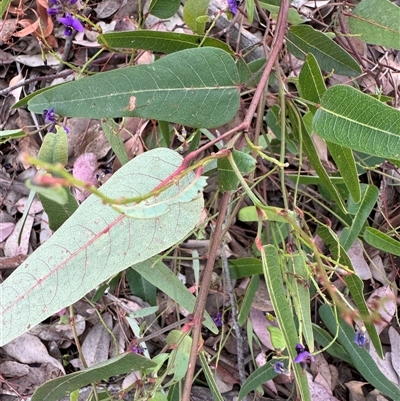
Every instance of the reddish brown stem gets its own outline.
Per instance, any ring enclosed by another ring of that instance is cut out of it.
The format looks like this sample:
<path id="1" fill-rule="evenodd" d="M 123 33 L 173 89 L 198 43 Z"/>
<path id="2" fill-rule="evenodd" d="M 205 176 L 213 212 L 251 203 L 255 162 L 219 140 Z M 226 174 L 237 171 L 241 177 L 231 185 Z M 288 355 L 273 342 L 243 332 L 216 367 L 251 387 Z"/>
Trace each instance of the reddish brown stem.
<path id="1" fill-rule="evenodd" d="M 215 262 L 221 242 L 221 235 L 230 197 L 230 192 L 225 192 L 222 197 L 218 216 L 207 262 L 204 272 L 193 316 L 192 343 L 189 361 L 188 371 L 187 372 L 183 392 L 182 401 L 189 401 L 191 392 L 192 382 L 194 375 L 198 350 L 200 342 L 201 330 L 203 318 L 207 297 L 210 287 L 211 280 Z"/>
<path id="2" fill-rule="evenodd" d="M 222 196 L 220 211 L 218 217 L 214 234 L 212 240 L 209 256 L 203 276 L 197 301 L 194 313 L 192 333 L 192 344 L 188 369 L 185 380 L 183 392 L 182 401 L 189 401 L 196 364 L 196 360 L 199 347 L 204 310 L 209 289 L 214 265 L 217 255 L 217 251 L 220 245 L 224 219 L 230 198 L 229 191 Z M 168 180 L 172 179 L 190 165 L 191 161 L 195 159 L 200 153 L 222 139 L 242 130 L 248 130 L 266 85 L 275 62 L 281 50 L 287 25 L 287 17 L 289 5 L 289 0 L 282 0 L 277 21 L 276 34 L 272 43 L 272 49 L 266 66 L 244 120 L 240 125 L 217 138 L 195 151 L 187 155 L 179 169 L 170 176 Z"/>

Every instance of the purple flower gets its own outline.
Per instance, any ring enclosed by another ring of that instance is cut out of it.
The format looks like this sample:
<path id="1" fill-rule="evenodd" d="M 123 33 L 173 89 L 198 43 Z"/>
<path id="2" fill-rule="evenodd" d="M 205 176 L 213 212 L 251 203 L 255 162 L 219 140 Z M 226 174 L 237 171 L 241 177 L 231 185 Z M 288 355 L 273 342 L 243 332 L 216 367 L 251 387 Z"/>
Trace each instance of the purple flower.
<path id="1" fill-rule="evenodd" d="M 131 346 L 129 350 L 134 353 L 137 354 L 142 354 L 143 356 L 144 351 L 143 347 L 142 347 L 139 345 L 134 345 L 132 346 Z"/>
<path id="2" fill-rule="evenodd" d="M 228 5 L 230 10 L 232 13 L 232 14 L 236 14 L 237 13 L 238 7 L 239 2 L 236 0 L 227 0 Z"/>
<path id="3" fill-rule="evenodd" d="M 49 0 L 48 2 L 50 6 L 47 10 L 47 14 L 54 16 L 60 14 L 64 12 L 68 12 L 68 10 L 72 8 L 70 7 L 74 5 L 77 3 L 77 0 Z"/>
<path id="4" fill-rule="evenodd" d="M 285 364 L 281 361 L 278 361 L 274 363 L 273 366 L 274 371 L 278 374 L 281 374 L 285 372 L 284 365 Z"/>
<path id="5" fill-rule="evenodd" d="M 215 323 L 217 327 L 222 327 L 223 323 L 222 318 L 222 311 L 221 313 L 220 311 L 216 313 L 212 319 L 214 323 Z"/>
<path id="6" fill-rule="evenodd" d="M 48 132 L 55 132 L 55 128 L 57 121 L 57 116 L 54 111 L 54 108 L 50 108 L 49 110 L 44 110 L 43 112 L 46 124 L 50 124 L 48 128 Z"/>
<path id="7" fill-rule="evenodd" d="M 54 113 L 54 108 L 50 108 L 49 110 L 45 110 L 43 111 L 45 119 L 45 123 L 55 123 L 57 118 L 55 112 Z"/>
<path id="8" fill-rule="evenodd" d="M 84 28 L 82 24 L 78 19 L 73 17 L 68 13 L 64 16 L 66 17 L 60 17 L 56 19 L 65 26 L 64 34 L 67 36 L 71 36 L 74 29 L 79 32 L 83 32 Z"/>
<path id="9" fill-rule="evenodd" d="M 302 366 L 303 370 L 306 366 L 307 362 L 311 362 L 310 361 L 314 362 L 315 360 L 315 358 L 309 352 L 305 350 L 304 346 L 301 344 L 297 344 L 296 346 L 297 356 L 294 360 L 293 362 L 295 363 L 299 363 Z"/>
<path id="10" fill-rule="evenodd" d="M 365 335 L 365 327 L 364 330 L 361 330 L 355 334 L 354 342 L 360 347 L 365 347 L 367 340 L 366 336 Z"/>

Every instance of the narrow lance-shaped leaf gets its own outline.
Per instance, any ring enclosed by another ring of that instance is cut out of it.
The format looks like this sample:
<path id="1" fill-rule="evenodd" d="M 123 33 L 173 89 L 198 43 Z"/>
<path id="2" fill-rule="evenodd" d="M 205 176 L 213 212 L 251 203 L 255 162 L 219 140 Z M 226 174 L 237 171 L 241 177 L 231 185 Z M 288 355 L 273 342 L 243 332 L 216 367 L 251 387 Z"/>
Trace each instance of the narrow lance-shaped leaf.
<path id="1" fill-rule="evenodd" d="M 313 129 L 319 136 L 328 141 L 369 154 L 390 159 L 400 159 L 400 112 L 374 98 L 348 86 L 342 85 L 336 85 L 327 90 L 322 97 L 320 106 L 313 119 Z"/>
<path id="2" fill-rule="evenodd" d="M 366 317 L 370 316 L 369 310 L 365 301 L 364 294 L 364 283 L 356 274 L 352 274 L 347 276 L 344 278 L 353 300 L 360 314 Z M 370 321 L 366 320 L 364 324 L 377 353 L 382 360 L 383 358 L 383 354 L 382 345 L 378 334 L 375 325 Z"/>
<path id="3" fill-rule="evenodd" d="M 53 107 L 56 113 L 62 116 L 93 118 L 138 117 L 172 122 L 192 127 L 213 128 L 229 122 L 235 115 L 239 105 L 239 89 L 236 85 L 239 80 L 237 68 L 231 56 L 221 49 L 210 48 L 187 49 L 166 56 L 149 65 L 140 65 L 98 74 L 94 76 L 66 84 L 39 94 L 28 102 L 29 110 L 40 114 L 46 109 Z"/>
<path id="4" fill-rule="evenodd" d="M 155 260 L 157 258 L 151 258 L 136 264 L 130 267 L 155 286 L 159 288 L 172 299 L 191 313 L 194 312 L 194 309 L 196 302 L 195 298 L 178 278 L 163 262 Z M 206 312 L 204 325 L 214 333 L 218 333 L 218 329 L 208 313 Z"/>
<path id="5" fill-rule="evenodd" d="M 400 390 L 397 384 L 392 382 L 380 371 L 375 362 L 365 348 L 360 347 L 354 342 L 355 334 L 354 330 L 338 316 L 339 328 L 338 340 L 343 346 L 352 359 L 354 365 L 366 381 L 385 395 L 389 396 L 394 400 L 400 400 Z M 336 319 L 330 306 L 325 304 L 319 308 L 319 313 L 324 323 L 332 334 L 336 333 L 337 326 Z"/>
<path id="6" fill-rule="evenodd" d="M 392 238 L 378 230 L 374 228 L 369 227 L 364 231 L 363 236 L 364 240 L 370 245 L 378 249 L 393 255 L 400 256 L 400 242 Z"/>
<path id="7" fill-rule="evenodd" d="M 367 43 L 381 45 L 386 47 L 400 50 L 400 7 L 388 0 L 362 0 L 355 8 L 349 18 L 349 26 L 352 34 L 360 37 L 360 39 Z"/>
<path id="8" fill-rule="evenodd" d="M 303 99 L 312 101 L 317 104 L 321 102 L 321 98 L 326 89 L 323 77 L 315 57 L 311 53 L 306 56 L 306 61 L 303 66 L 299 75 L 299 93 Z M 351 150 L 340 145 L 327 141 L 328 148 L 344 180 L 345 184 L 353 198 L 357 202 L 359 202 L 361 195 L 356 166 L 355 164 L 354 157 Z M 312 105 L 309 105 L 310 110 L 314 115 L 317 110 L 316 106 Z"/>
<path id="9" fill-rule="evenodd" d="M 314 144 L 304 122 L 300 117 L 299 111 L 295 105 L 290 101 L 288 109 L 289 118 L 293 128 L 293 133 L 299 142 L 300 140 L 303 145 L 303 149 L 309 160 L 319 177 L 321 181 L 343 212 L 346 212 L 343 202 L 337 190 L 330 180 L 330 178 L 320 160 Z"/>
<path id="10" fill-rule="evenodd" d="M 265 278 L 271 301 L 281 330 L 285 340 L 288 352 L 293 361 L 297 355 L 295 348 L 299 340 L 293 316 L 293 311 L 289 303 L 287 298 L 282 276 L 282 272 L 279 255 L 277 249 L 272 245 L 266 245 L 261 253 Z M 311 401 L 308 384 L 306 378 L 302 373 L 300 366 L 294 363 L 294 372 L 300 393 L 300 398 L 304 401 Z"/>
<path id="11" fill-rule="evenodd" d="M 372 210 L 375 205 L 379 195 L 379 191 L 377 187 L 373 185 L 368 185 L 362 184 L 365 185 L 365 189 L 363 193 L 362 198 L 357 209 L 357 212 L 353 220 L 352 224 L 350 228 L 343 231 L 340 238 L 340 242 L 343 247 L 346 251 L 349 249 L 360 233 L 368 218 Z"/>
<path id="12" fill-rule="evenodd" d="M 93 195 L 88 198 L 58 231 L 29 257 L 0 287 L 1 298 L 0 313 L 1 345 L 7 343 L 54 313 L 78 300 L 105 280 L 133 264 L 145 260 L 182 240 L 193 228 L 199 220 L 203 206 L 203 198 L 199 197 L 190 202 L 172 204 L 168 213 L 155 219 L 131 219 L 117 212 L 110 206 L 104 204 L 100 198 Z M 152 190 L 181 165 L 183 158 L 174 151 L 164 148 L 159 148 L 142 154 L 122 167 L 101 187 L 101 191 L 110 197 L 118 199 L 146 194 Z M 156 197 L 160 200 L 175 196 L 180 190 L 175 184 Z M 192 182 L 194 175 L 190 173 L 179 182 L 179 187 Z"/>
<path id="13" fill-rule="evenodd" d="M 303 335 L 310 352 L 314 352 L 314 342 L 311 318 L 310 300 L 309 281 L 305 264 L 305 257 L 303 253 L 292 254 L 288 262 L 288 281 L 290 284 L 290 288 L 294 306 Z"/>
<path id="14" fill-rule="evenodd" d="M 220 48 L 233 56 L 233 52 L 227 44 L 220 40 L 214 38 L 191 34 L 145 30 L 112 32 L 99 35 L 98 40 L 99 44 L 112 48 L 135 49 L 139 49 L 158 52 L 168 54 L 175 52 L 193 48 L 198 48 L 199 46 Z"/>
<path id="15" fill-rule="evenodd" d="M 148 369 L 156 365 L 154 362 L 139 355 L 132 353 L 125 353 L 106 361 L 92 366 L 82 371 L 77 372 L 48 381 L 37 389 L 32 397 L 32 401 L 56 401 L 65 396 L 70 392 L 95 382 L 106 379 L 112 376 L 130 372 L 133 370 L 139 370 Z"/>
<path id="16" fill-rule="evenodd" d="M 361 73 L 361 68 L 357 63 L 348 53 L 325 34 L 314 29 L 308 25 L 295 25 L 290 28 L 287 38 L 289 51 L 297 58 L 304 60 L 308 53 L 312 53 L 323 70 L 328 71 L 334 70 L 335 73 L 341 75 L 356 76 Z"/>

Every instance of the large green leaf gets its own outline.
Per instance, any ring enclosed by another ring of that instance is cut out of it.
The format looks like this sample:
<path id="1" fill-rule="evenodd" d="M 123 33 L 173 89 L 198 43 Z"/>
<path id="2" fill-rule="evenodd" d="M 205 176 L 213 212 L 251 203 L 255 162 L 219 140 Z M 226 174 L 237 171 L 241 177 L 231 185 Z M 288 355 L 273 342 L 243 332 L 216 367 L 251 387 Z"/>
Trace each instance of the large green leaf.
<path id="1" fill-rule="evenodd" d="M 39 94 L 28 102 L 29 109 L 34 112 L 41 113 L 46 109 L 54 107 L 56 113 L 62 116 L 93 118 L 110 118 L 131 116 L 161 120 L 196 127 L 208 128 L 220 126 L 230 121 L 235 115 L 239 105 L 239 88 L 235 85 L 239 80 L 237 69 L 232 57 L 223 50 L 214 48 L 199 48 L 185 50 L 171 54 L 149 65 L 140 65 L 98 74 L 94 76 L 66 84 Z"/>
<path id="2" fill-rule="evenodd" d="M 211 47 L 220 48 L 233 55 L 233 53 L 229 46 L 220 40 L 214 38 L 206 37 L 199 35 L 170 32 L 143 30 L 136 31 L 114 32 L 107 33 L 99 36 L 98 41 L 101 44 L 113 48 L 128 48 L 149 50 L 168 54 L 186 49 L 197 48 L 201 45 L 207 47 Z"/>
<path id="3" fill-rule="evenodd" d="M 335 73 L 341 75 L 356 76 L 361 73 L 361 69 L 357 63 L 348 53 L 325 34 L 314 29 L 308 25 L 295 25 L 290 28 L 287 38 L 289 51 L 297 58 L 304 60 L 308 53 L 312 53 L 323 70 L 328 71 L 334 70 Z"/>
<path id="4" fill-rule="evenodd" d="M 360 39 L 367 43 L 380 45 L 400 50 L 400 7 L 388 0 L 362 0 L 355 8 L 349 19 L 349 26 L 352 34 L 360 37 Z"/>
<path id="5" fill-rule="evenodd" d="M 93 194 L 88 198 L 57 232 L 31 255 L 0 287 L 2 298 L 0 306 L 0 315 L 1 345 L 7 343 L 54 313 L 78 300 L 105 280 L 133 264 L 143 261 L 177 243 L 189 233 L 199 220 L 203 206 L 203 197 L 197 197 L 191 201 L 172 204 L 168 213 L 153 219 L 132 219 L 120 214 Z M 108 196 L 119 199 L 146 194 L 177 169 L 182 164 L 182 157 L 175 152 L 165 148 L 158 148 L 140 155 L 122 167 L 101 187 L 101 191 Z M 157 202 L 174 196 L 193 181 L 195 175 L 191 173 L 157 196 Z M 146 201 L 156 201 L 150 198 Z"/>
<path id="6" fill-rule="evenodd" d="M 339 327 L 338 340 L 343 346 L 352 359 L 354 365 L 369 384 L 373 386 L 385 395 L 389 396 L 394 400 L 400 400 L 400 390 L 398 386 L 392 382 L 381 372 L 373 359 L 366 349 L 358 346 L 354 343 L 355 334 L 354 329 L 344 322 L 342 318 L 338 317 Z M 333 312 L 330 306 L 326 304 L 319 308 L 319 313 L 324 323 L 332 334 L 336 333 L 337 323 Z"/>
<path id="7" fill-rule="evenodd" d="M 132 371 L 147 369 L 154 367 L 156 364 L 150 360 L 133 353 L 125 353 L 106 361 L 92 366 L 84 370 L 51 380 L 47 382 L 38 388 L 36 390 L 32 397 L 32 401 L 56 401 L 65 396 L 70 392 L 95 382 L 108 379 L 109 377 L 131 372 Z"/>
<path id="8" fill-rule="evenodd" d="M 313 118 L 313 130 L 321 137 L 328 141 L 353 149 L 373 155 L 393 159 L 400 159 L 400 112 L 376 99 L 348 86 L 342 85 L 336 85 L 327 90 L 322 97 L 321 106 Z"/>

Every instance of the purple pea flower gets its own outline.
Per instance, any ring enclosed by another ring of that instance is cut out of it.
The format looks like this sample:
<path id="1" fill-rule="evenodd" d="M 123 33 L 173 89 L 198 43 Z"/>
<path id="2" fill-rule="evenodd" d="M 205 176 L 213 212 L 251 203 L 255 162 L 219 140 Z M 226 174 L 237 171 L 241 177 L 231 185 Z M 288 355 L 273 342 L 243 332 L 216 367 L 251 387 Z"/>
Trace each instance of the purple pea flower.
<path id="1" fill-rule="evenodd" d="M 216 326 L 218 327 L 222 327 L 223 323 L 222 318 L 222 311 L 221 313 L 220 311 L 216 313 L 212 319 Z"/>
<path id="2" fill-rule="evenodd" d="M 50 7 L 47 9 L 47 13 L 52 16 L 58 15 L 68 11 L 70 8 L 70 6 L 72 6 L 77 3 L 77 0 L 49 0 L 48 2 Z"/>
<path id="3" fill-rule="evenodd" d="M 362 327 L 355 335 L 354 342 L 360 347 L 365 347 L 367 340 L 365 333 L 366 331 L 365 327 Z"/>
<path id="4" fill-rule="evenodd" d="M 237 13 L 238 7 L 239 2 L 236 0 L 227 0 L 228 5 L 230 10 L 232 13 L 232 14 L 236 14 Z"/>
<path id="5" fill-rule="evenodd" d="M 277 374 L 281 374 L 285 372 L 284 363 L 282 361 L 278 361 L 273 364 L 273 369 Z"/>
<path id="6" fill-rule="evenodd" d="M 84 28 L 82 24 L 78 19 L 73 17 L 68 13 L 64 16 L 66 17 L 60 17 L 56 19 L 65 26 L 64 34 L 67 36 L 71 36 L 74 29 L 79 32 L 83 32 Z"/>
<path id="7" fill-rule="evenodd" d="M 50 125 L 48 128 L 48 132 L 55 132 L 55 128 L 57 121 L 57 116 L 54 111 L 54 108 L 49 108 L 51 109 L 45 110 L 43 112 L 45 120 L 45 123 Z"/>
<path id="8" fill-rule="evenodd" d="M 295 363 L 299 363 L 304 370 L 305 366 L 306 368 L 307 362 L 313 361 L 314 363 L 315 359 L 309 352 L 305 350 L 304 346 L 301 344 L 297 344 L 296 346 L 297 356 L 294 360 L 293 362 Z"/>

